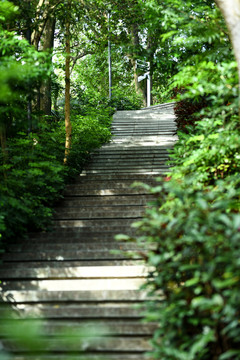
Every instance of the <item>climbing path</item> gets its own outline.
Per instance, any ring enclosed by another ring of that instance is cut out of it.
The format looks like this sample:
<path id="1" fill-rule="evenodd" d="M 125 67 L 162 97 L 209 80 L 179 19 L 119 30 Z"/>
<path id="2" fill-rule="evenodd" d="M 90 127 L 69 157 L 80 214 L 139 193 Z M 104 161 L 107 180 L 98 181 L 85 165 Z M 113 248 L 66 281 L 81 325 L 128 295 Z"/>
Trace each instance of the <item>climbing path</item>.
<path id="1" fill-rule="evenodd" d="M 138 290 L 148 274 L 140 255 L 133 260 L 126 256 L 112 251 L 121 249 L 127 252 L 136 250 L 136 245 L 132 243 L 115 242 L 114 237 L 117 233 L 132 234 L 134 230 L 129 226 L 135 221 L 141 218 L 148 203 L 153 197 L 144 190 L 130 187 L 135 180 L 154 184 L 154 177 L 165 172 L 168 168 L 166 164 L 168 157 L 167 149 L 171 148 L 176 140 L 176 126 L 174 121 L 173 104 L 165 104 L 137 111 L 119 111 L 115 114 L 112 129 L 114 135 L 112 141 L 94 154 L 90 163 L 73 184 L 67 186 L 63 200 L 56 209 L 53 228 L 51 232 L 30 235 L 29 241 L 9 245 L 0 265 L 0 274 L 2 293 L 5 302 L 13 305 L 19 317 L 30 317 L 34 319 L 43 319 L 45 341 L 40 353 L 36 355 L 17 349 L 14 360 L 73 359 L 96 360 L 144 360 L 144 353 L 150 349 L 149 340 L 156 325 L 141 323 L 141 307 L 146 297 L 146 293 Z M 75 337 L 69 346 L 57 333 L 62 328 L 71 330 Z M 89 324 L 93 324 L 99 335 L 99 340 L 91 341 L 89 334 Z M 76 329 L 80 326 L 83 330 L 84 336 L 80 337 Z M 82 345 L 87 354 L 81 353 Z M 99 334 L 105 335 L 102 339 Z"/>

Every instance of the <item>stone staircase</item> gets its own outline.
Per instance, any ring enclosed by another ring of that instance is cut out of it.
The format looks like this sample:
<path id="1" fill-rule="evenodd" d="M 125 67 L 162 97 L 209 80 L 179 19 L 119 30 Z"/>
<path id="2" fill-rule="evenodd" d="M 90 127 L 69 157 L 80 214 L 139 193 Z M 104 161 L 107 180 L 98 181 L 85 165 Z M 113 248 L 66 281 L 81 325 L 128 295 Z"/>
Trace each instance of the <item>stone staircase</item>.
<path id="1" fill-rule="evenodd" d="M 114 237 L 117 233 L 133 234 L 134 230 L 130 224 L 141 218 L 148 203 L 154 198 L 143 189 L 131 188 L 133 181 L 140 181 L 150 184 L 155 184 L 154 177 L 167 171 L 168 148 L 172 147 L 177 138 L 175 134 L 176 126 L 174 121 L 173 104 L 164 104 L 159 106 L 139 111 L 120 111 L 115 114 L 112 129 L 114 135 L 112 141 L 97 151 L 83 173 L 76 179 L 75 183 L 67 186 L 64 199 L 56 209 L 52 232 L 32 234 L 29 239 L 21 243 L 8 244 L 7 252 L 1 258 L 0 273 L 2 296 L 5 302 L 12 305 L 20 318 L 31 317 L 31 321 L 42 319 L 44 345 L 41 350 L 34 354 L 22 349 L 15 349 L 14 360 L 58 359 L 113 360 L 142 360 L 146 351 L 150 350 L 149 340 L 156 324 L 141 323 L 143 305 L 147 295 L 139 289 L 148 274 L 141 255 L 136 255 L 132 260 L 125 253 L 137 251 L 135 243 L 115 242 Z M 58 333 L 62 329 L 71 331 L 71 340 L 68 344 Z M 89 336 L 89 330 L 95 327 L 100 339 Z M 111 250 L 124 250 L 123 254 Z M 79 336 L 79 327 L 83 333 Z M 86 352 L 82 353 L 82 347 Z"/>

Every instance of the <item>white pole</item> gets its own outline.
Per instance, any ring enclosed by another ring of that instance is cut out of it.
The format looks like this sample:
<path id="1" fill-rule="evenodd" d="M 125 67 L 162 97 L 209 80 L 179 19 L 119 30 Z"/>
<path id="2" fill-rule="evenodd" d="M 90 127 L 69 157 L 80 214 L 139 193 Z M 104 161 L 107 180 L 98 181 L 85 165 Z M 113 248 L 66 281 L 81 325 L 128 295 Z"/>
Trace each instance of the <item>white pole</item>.
<path id="1" fill-rule="evenodd" d="M 147 107 L 150 107 L 151 105 L 151 79 L 150 72 L 147 76 Z"/>
<path id="2" fill-rule="evenodd" d="M 148 68 L 149 70 L 147 76 L 147 107 L 150 107 L 151 105 L 151 82 L 150 67 L 150 62 L 148 62 Z"/>
<path id="3" fill-rule="evenodd" d="M 110 32 L 110 10 L 108 13 L 108 29 L 109 35 L 108 46 L 108 56 L 109 72 L 109 99 L 113 98 L 112 97 L 112 66 L 111 53 L 111 49 Z"/>

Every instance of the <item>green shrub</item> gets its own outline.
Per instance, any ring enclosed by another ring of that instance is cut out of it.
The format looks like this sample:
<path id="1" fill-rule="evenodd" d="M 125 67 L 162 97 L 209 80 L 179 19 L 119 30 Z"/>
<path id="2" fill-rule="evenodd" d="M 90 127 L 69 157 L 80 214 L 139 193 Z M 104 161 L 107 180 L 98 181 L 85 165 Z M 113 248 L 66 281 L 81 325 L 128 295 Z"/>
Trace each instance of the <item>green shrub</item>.
<path id="1" fill-rule="evenodd" d="M 218 116 L 217 118 L 206 118 L 196 123 L 197 124 L 195 129 L 187 135 L 183 133 L 179 133 L 179 140 L 171 156 L 173 164 L 179 165 L 173 168 L 173 177 L 178 178 L 188 175 L 195 174 L 193 181 L 195 182 L 212 183 L 219 178 L 223 178 L 229 175 L 239 172 L 240 168 L 240 160 L 239 143 L 240 139 L 239 128 L 239 122 L 238 117 L 234 116 L 226 124 L 223 117 Z"/>
<path id="2" fill-rule="evenodd" d="M 50 209 L 54 202 L 59 196 L 64 184 L 64 166 L 59 163 L 54 155 L 50 155 L 49 149 L 45 149 L 41 138 L 35 134 L 27 137 L 23 132 L 16 138 L 9 140 L 7 149 L 8 153 L 8 159 L 7 163 L 2 163 L 1 168 L 1 178 L 2 178 L 0 190 L 1 194 L 1 213 L 4 226 L 2 235 L 7 238 L 12 238 L 13 240 L 17 237 L 23 235 L 27 229 L 31 230 L 42 229 L 46 226 L 52 213 Z"/>
<path id="3" fill-rule="evenodd" d="M 109 114 L 104 112 L 90 116 L 75 116 L 73 120 L 72 146 L 67 166 L 63 166 L 63 160 L 65 144 L 65 133 L 64 122 L 59 122 L 50 124 L 42 125 L 37 132 L 30 135 L 23 133 L 19 133 L 18 136 L 8 140 L 6 149 L 2 154 L 0 165 L 0 177 L 1 181 L 0 190 L 0 207 L 1 211 L 0 224 L 0 233 L 4 241 L 14 240 L 18 237 L 23 237 L 30 230 L 32 231 L 46 229 L 49 225 L 52 214 L 52 208 L 55 202 L 61 195 L 65 182 L 73 178 L 76 174 L 80 173 L 84 165 L 89 158 L 92 151 L 99 147 L 110 139 L 111 135 L 109 128 L 110 122 Z"/>
<path id="4" fill-rule="evenodd" d="M 149 302 L 146 317 L 149 321 L 157 321 L 159 326 L 155 333 L 152 341 L 154 348 L 154 358 L 164 360 L 185 360 L 240 359 L 240 325 L 239 321 L 240 303 L 240 291 L 239 287 L 240 273 L 240 214 L 240 180 L 238 176 L 233 176 L 217 181 L 215 185 L 204 188 L 198 185 L 194 185 L 192 178 L 186 178 L 182 181 L 166 181 L 154 188 L 149 189 L 158 196 L 154 207 L 148 210 L 145 217 L 135 225 L 141 235 L 136 240 L 141 244 L 149 244 L 151 249 L 147 254 L 147 264 L 153 269 L 146 284 L 149 294 L 157 299 Z"/>
<path id="5" fill-rule="evenodd" d="M 98 112 L 91 110 L 91 114 L 86 116 L 78 115 L 74 115 L 72 118 L 72 145 L 68 160 L 68 165 L 65 173 L 68 179 L 72 179 L 76 174 L 81 172 L 85 164 L 89 159 L 92 151 L 98 148 L 103 144 L 109 141 L 111 137 L 110 127 L 111 121 L 108 109 L 103 110 Z M 57 155 L 58 161 L 62 162 L 62 158 L 65 146 L 65 130 L 64 121 L 55 124 L 55 129 L 53 134 L 48 140 L 48 149 L 52 148 L 53 153 Z"/>
<path id="6" fill-rule="evenodd" d="M 207 104 L 206 100 L 203 96 L 201 99 L 198 99 L 194 102 L 193 100 L 183 99 L 179 101 L 177 101 L 174 107 L 174 111 L 176 116 L 176 122 L 178 130 L 185 131 L 183 132 L 188 132 L 188 127 L 190 126 L 194 126 L 199 117 L 200 116 L 194 115 L 198 112 L 208 105 Z"/>
<path id="7" fill-rule="evenodd" d="M 140 109 L 143 105 L 143 101 L 141 96 L 137 94 L 136 93 L 133 89 L 125 89 L 125 92 L 115 87 L 114 89 L 113 87 L 113 94 L 111 100 L 109 101 L 109 105 L 115 109 L 118 110 L 136 110 Z"/>

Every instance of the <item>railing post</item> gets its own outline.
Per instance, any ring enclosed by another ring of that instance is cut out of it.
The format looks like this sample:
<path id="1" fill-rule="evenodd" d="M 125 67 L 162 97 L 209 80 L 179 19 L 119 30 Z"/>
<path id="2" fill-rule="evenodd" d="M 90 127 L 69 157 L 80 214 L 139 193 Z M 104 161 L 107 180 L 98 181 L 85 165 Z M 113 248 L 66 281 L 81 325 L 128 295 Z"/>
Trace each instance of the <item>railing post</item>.
<path id="1" fill-rule="evenodd" d="M 147 72 L 144 73 L 144 75 L 138 76 L 138 82 L 142 82 L 141 81 L 146 79 L 147 81 L 147 107 L 150 107 L 151 105 L 151 75 L 150 62 L 146 62 L 142 61 L 144 63 L 142 67 L 142 69 L 147 69 Z M 138 66 L 137 63 L 136 66 Z M 140 68 L 141 70 L 141 67 Z"/>
<path id="2" fill-rule="evenodd" d="M 112 97 L 112 65 L 111 52 L 111 48 L 110 31 L 110 11 L 108 11 L 108 57 L 109 73 L 109 99 L 113 98 Z"/>
<path id="3" fill-rule="evenodd" d="M 148 63 L 148 67 L 147 82 L 147 107 L 150 107 L 151 105 L 151 74 L 150 63 Z"/>

